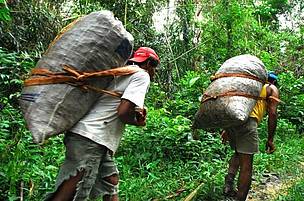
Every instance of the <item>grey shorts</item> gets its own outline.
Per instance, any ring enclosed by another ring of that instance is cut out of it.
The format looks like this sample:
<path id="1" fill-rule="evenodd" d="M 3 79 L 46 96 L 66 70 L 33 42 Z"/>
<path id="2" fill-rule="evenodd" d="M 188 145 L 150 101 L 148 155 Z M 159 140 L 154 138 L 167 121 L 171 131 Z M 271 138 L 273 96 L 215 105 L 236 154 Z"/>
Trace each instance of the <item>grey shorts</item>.
<path id="1" fill-rule="evenodd" d="M 114 185 L 104 180 L 104 178 L 115 174 L 119 174 L 112 155 L 111 151 L 104 146 L 98 144 L 86 138 L 70 132 L 65 135 L 64 139 L 64 143 L 66 147 L 66 151 L 65 160 L 59 171 L 56 182 L 55 187 L 55 192 L 64 181 L 68 179 L 72 176 L 76 176 L 77 172 L 85 171 L 81 181 L 78 183 L 74 200 L 79 201 L 87 200 L 88 198 L 92 199 L 96 199 L 104 195 L 114 195 L 118 193 L 118 185 Z M 47 197 L 47 201 L 55 193 L 51 193 Z"/>
<path id="2" fill-rule="evenodd" d="M 245 124 L 242 125 L 237 127 L 226 129 L 226 130 L 229 134 L 229 140 L 231 148 L 238 152 L 238 153 L 251 154 L 258 153 L 259 149 L 259 139 L 257 129 L 258 124 L 257 123 L 255 119 L 250 117 Z"/>

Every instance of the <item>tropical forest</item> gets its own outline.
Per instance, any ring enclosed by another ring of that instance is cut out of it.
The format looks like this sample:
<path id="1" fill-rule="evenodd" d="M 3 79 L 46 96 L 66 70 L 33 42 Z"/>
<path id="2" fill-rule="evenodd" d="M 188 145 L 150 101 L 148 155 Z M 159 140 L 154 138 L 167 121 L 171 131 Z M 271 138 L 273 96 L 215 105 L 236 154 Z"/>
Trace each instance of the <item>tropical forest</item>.
<path id="1" fill-rule="evenodd" d="M 43 143 L 35 143 L 32 134 L 27 125 L 20 103 L 20 98 L 25 82 L 30 76 L 39 61 L 47 54 L 48 50 L 72 23 L 93 12 L 106 10 L 112 12 L 115 18 L 134 39 L 132 46 L 133 52 L 140 47 L 150 47 L 156 52 L 160 60 L 155 76 L 151 82 L 144 103 L 147 113 L 146 126 L 126 125 L 119 147 L 114 156 L 119 172 L 119 201 L 220 201 L 231 200 L 222 193 L 230 159 L 234 152 L 221 136 L 222 128 L 204 129 L 194 129 L 192 125 L 196 114 L 200 107 L 203 94 L 212 82 L 212 78 L 225 61 L 239 55 L 249 54 L 261 59 L 267 72 L 274 72 L 277 76 L 277 86 L 279 93 L 279 103 L 277 107 L 277 124 L 273 141 L 275 148 L 274 153 L 268 153 L 266 143 L 268 135 L 268 117 L 267 113 L 258 125 L 259 151 L 253 157 L 253 165 L 251 186 L 246 201 L 304 201 L 304 4 L 304 0 L 0 0 L 0 201 L 35 201 L 44 200 L 46 194 L 54 190 L 57 174 L 65 158 L 66 149 L 63 140 L 65 132 L 50 137 Z"/>

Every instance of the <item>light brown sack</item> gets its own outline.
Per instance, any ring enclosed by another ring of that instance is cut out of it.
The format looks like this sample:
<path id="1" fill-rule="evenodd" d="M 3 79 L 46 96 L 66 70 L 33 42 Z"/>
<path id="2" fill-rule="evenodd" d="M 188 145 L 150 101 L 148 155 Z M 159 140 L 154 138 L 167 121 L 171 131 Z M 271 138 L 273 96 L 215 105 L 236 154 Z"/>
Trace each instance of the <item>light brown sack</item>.
<path id="1" fill-rule="evenodd" d="M 43 56 L 36 65 L 36 69 L 45 69 L 55 73 L 62 73 L 66 71 L 62 70 L 64 66 L 69 66 L 81 72 L 86 71 L 91 72 L 109 69 L 124 66 L 132 51 L 133 41 L 133 37 L 125 29 L 120 21 L 116 19 L 110 11 L 95 12 L 83 17 L 70 25 L 57 37 Z M 23 113 L 28 127 L 32 134 L 34 142 L 38 143 L 42 143 L 51 136 L 64 132 L 73 126 L 91 107 L 100 95 L 90 90 L 88 91 L 66 84 L 49 84 L 45 85 L 25 86 L 21 93 L 20 104 Z M 100 78 L 92 78 L 85 84 L 103 89 L 107 87 L 112 79 L 112 76 Z"/>
<path id="2" fill-rule="evenodd" d="M 201 128 L 205 129 L 214 128 L 227 128 L 240 125 L 246 122 L 258 98 L 263 85 L 266 81 L 267 75 L 263 62 L 255 56 L 249 55 L 241 55 L 239 56 L 233 57 L 224 62 L 216 73 L 213 81 L 204 92 L 200 107 L 195 116 L 193 124 L 193 128 Z"/>

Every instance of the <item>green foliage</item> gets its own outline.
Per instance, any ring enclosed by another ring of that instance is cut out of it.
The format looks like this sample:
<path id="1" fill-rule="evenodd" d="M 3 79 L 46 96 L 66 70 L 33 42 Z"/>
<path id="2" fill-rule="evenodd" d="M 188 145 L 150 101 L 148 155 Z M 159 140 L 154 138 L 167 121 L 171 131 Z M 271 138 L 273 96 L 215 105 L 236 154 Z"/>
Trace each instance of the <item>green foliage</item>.
<path id="1" fill-rule="evenodd" d="M 172 94 L 170 99 L 166 103 L 163 107 L 167 109 L 171 114 L 173 116 L 182 115 L 190 119 L 192 119 L 193 115 L 196 111 L 199 106 L 201 96 L 202 96 L 203 92 L 207 87 L 210 83 L 209 77 L 212 75 L 208 72 L 206 70 L 204 76 L 200 76 L 202 75 L 204 71 L 202 72 L 188 71 L 185 76 L 181 79 L 177 86 L 177 87 L 176 91 Z"/>
<path id="2" fill-rule="evenodd" d="M 165 1 L 153 0 L 142 2 L 144 1 L 136 0 L 127 1 L 121 0 L 116 1 L 108 0 L 103 1 L 93 0 L 88 1 L 86 0 L 75 0 L 72 8 L 71 12 L 77 15 L 87 14 L 93 11 L 104 9 L 111 10 L 118 19 L 122 21 L 127 30 L 134 36 L 135 40 L 135 47 L 144 46 L 149 46 L 154 47 L 155 31 L 153 28 L 153 22 L 152 20 L 153 14 Z"/>
<path id="3" fill-rule="evenodd" d="M 53 139 L 45 146 L 40 147 L 32 142 L 31 134 L 29 132 L 25 127 L 25 123 L 19 109 L 14 107 L 13 107 L 6 98 L 4 102 L 5 106 L 0 112 L 0 173 L 0 200 L 19 200 L 20 196 L 20 189 L 23 185 L 24 194 L 22 195 L 30 200 L 41 200 L 41 199 L 46 191 L 50 191 L 53 187 L 56 174 L 61 161 L 63 160 L 64 154 L 63 144 L 61 142 L 59 137 Z"/>
<path id="4" fill-rule="evenodd" d="M 47 149 L 38 146 L 32 143 L 31 135 L 27 129 L 18 105 L 18 97 L 22 87 L 24 77 L 34 64 L 34 57 L 25 53 L 9 53 L 0 47 L 0 67 L 1 93 L 0 121 L 0 177 L 0 200 L 16 200 L 20 195 L 20 189 L 22 185 L 24 192 L 23 196 L 33 199 L 41 198 L 46 190 L 50 190 L 53 185 L 59 163 L 63 158 L 63 145 L 59 142 L 59 138 L 52 140 L 50 144 L 55 147 Z M 41 160 L 42 157 L 46 160 Z"/>
<path id="5" fill-rule="evenodd" d="M 4 47 L 11 51 L 21 51 L 25 50 L 30 51 L 37 51 L 35 50 L 43 51 L 53 39 L 57 34 L 60 29 L 65 23 L 61 20 L 60 10 L 59 12 L 60 5 L 62 5 L 58 3 L 63 1 L 46 1 L 26 0 L 23 1 L 12 1 L 12 3 L 8 5 L 11 11 L 11 16 L 12 20 L 8 22 L 0 21 L 0 47 Z"/>
<path id="6" fill-rule="evenodd" d="M 302 179 L 291 187 L 286 194 L 286 195 L 280 193 L 280 194 L 276 200 L 277 201 L 301 201 L 303 199 L 304 195 L 304 179 Z"/>
<path id="7" fill-rule="evenodd" d="M 65 1 L 32 1 L 28 0 L 7 5 L 12 12 L 12 21 L 7 23 L 0 22 L 0 79 L 1 84 L 0 145 L 0 200 L 18 200 L 21 196 L 20 189 L 23 185 L 23 196 L 25 200 L 40 200 L 46 192 L 52 190 L 58 168 L 64 157 L 64 147 L 61 141 L 61 136 L 52 138 L 45 146 L 33 145 L 31 135 L 27 129 L 17 103 L 17 99 L 22 87 L 22 82 L 41 54 L 60 29 L 69 21 L 81 15 L 100 9 L 110 9 L 120 19 L 135 38 L 135 46 L 152 46 L 161 57 L 161 67 L 155 82 L 151 86 L 146 102 L 148 109 L 148 125 L 142 129 L 128 125 L 116 157 L 121 174 L 120 195 L 122 200 L 168 200 L 167 196 L 182 192 L 171 200 L 182 200 L 200 184 L 204 184 L 197 195 L 196 200 L 222 200 L 222 186 L 228 160 L 231 152 L 228 146 L 222 145 L 218 134 L 200 130 L 197 134 L 200 140 L 192 140 L 192 119 L 200 103 L 200 97 L 210 83 L 210 77 L 227 58 L 238 54 L 251 53 L 261 58 L 268 69 L 279 73 L 279 90 L 284 103 L 279 105 L 279 117 L 275 141 L 277 152 L 270 156 L 264 152 L 267 133 L 267 120 L 261 123 L 259 130 L 261 141 L 260 152 L 255 159 L 255 177 L 259 180 L 264 172 L 279 172 L 283 177 L 287 174 L 297 175 L 303 168 L 297 166 L 303 159 L 304 100 L 303 93 L 303 30 L 303 25 L 299 32 L 285 31 L 278 32 L 275 28 L 277 20 L 272 14 L 284 12 L 287 8 L 287 1 L 263 1 L 260 7 L 255 7 L 251 1 L 222 0 L 218 1 L 200 1 L 186 0 L 175 2 L 176 16 L 174 23 L 165 25 L 165 32 L 157 33 L 153 25 L 152 17 L 155 12 L 168 8 L 164 7 L 167 1 L 117 1 L 75 0 L 69 9 L 61 16 L 62 6 Z M 302 190 L 302 181 L 290 189 L 291 196 L 280 196 L 281 200 L 296 199 L 302 195 L 296 192 Z M 263 17 L 263 13 L 271 17 L 274 23 Z M 14 50 L 26 50 L 32 53 L 18 52 Z"/>
<path id="8" fill-rule="evenodd" d="M 261 4 L 256 7 L 255 13 L 260 20 L 265 23 L 269 25 L 274 29 L 278 29 L 278 14 L 282 14 L 290 10 L 291 9 L 290 4 L 288 0 L 264 0 L 266 1 L 262 1 L 259 3 Z"/>
<path id="9" fill-rule="evenodd" d="M 0 21 L 9 21 L 11 20 L 10 11 L 6 4 L 6 1 L 4 0 L 0 0 Z"/>
<path id="10" fill-rule="evenodd" d="M 267 26 L 262 26 L 254 15 L 255 8 L 250 4 L 241 3 L 238 1 L 230 1 L 222 0 L 219 4 L 210 5 L 202 15 L 203 19 L 199 25 L 204 32 L 201 39 L 205 46 L 203 54 L 208 67 L 213 67 L 214 70 L 227 59 L 233 56 L 247 53 L 259 56 L 266 52 L 272 54 L 279 49 L 274 49 L 274 47 L 279 47 L 279 40 L 273 40 L 275 39 Z M 271 45 L 269 42 L 271 39 Z"/>
<path id="11" fill-rule="evenodd" d="M 171 77 L 173 81 L 178 80 L 189 70 L 195 69 L 194 58 L 189 60 L 188 54 L 185 54 L 185 52 L 190 52 L 193 54 L 198 51 L 197 45 L 193 40 L 195 36 L 195 26 L 190 25 L 194 25 L 195 10 L 196 12 L 195 2 L 192 0 L 181 0 L 176 8 L 176 12 L 175 23 L 169 24 L 165 27 L 165 33 L 161 33 L 159 36 L 165 40 L 164 42 L 166 45 L 165 49 L 161 50 L 163 52 L 164 50 L 166 57 L 162 59 L 166 62 L 171 63 L 169 67 L 172 73 Z M 172 15 L 167 17 L 173 17 Z M 186 56 L 180 56 L 184 54 Z M 172 83 L 170 83 L 172 87 Z"/>
<path id="12" fill-rule="evenodd" d="M 179 116 L 173 119 L 168 117 L 163 109 L 152 111 L 149 109 L 149 123 L 144 130 L 135 129 L 134 127 L 128 127 L 123 139 L 122 144 L 118 152 L 116 157 L 122 173 L 121 178 L 122 182 L 120 186 L 122 191 L 121 195 L 123 200 L 148 200 L 152 198 L 164 198 L 171 192 L 180 189 L 184 184 L 189 192 L 198 183 L 192 183 L 194 177 L 199 180 L 209 182 L 211 181 L 211 175 L 218 171 L 219 164 L 224 165 L 221 159 L 226 157 L 223 150 L 218 150 L 218 146 L 220 142 L 219 138 L 207 133 L 202 134 L 204 141 L 196 141 L 188 140 L 189 135 L 191 135 L 189 128 L 190 121 Z M 218 164 L 215 166 L 209 166 L 210 163 Z M 195 176 L 193 172 L 200 173 Z M 151 188 L 151 186 L 156 186 L 156 188 Z M 208 154 L 212 152 L 216 154 Z M 134 185 L 130 186 L 131 182 Z M 121 164 L 128 164 L 127 166 Z"/>
<path id="13" fill-rule="evenodd" d="M 188 192 L 201 182 L 206 182 L 207 185 L 201 190 L 204 194 L 200 197 L 205 198 L 207 194 L 214 191 L 220 195 L 221 189 L 220 184 L 222 180 L 224 172 L 222 167 L 227 156 L 227 149 L 221 146 L 221 141 L 217 134 L 200 131 L 199 134 L 201 141 L 192 140 L 191 121 L 192 116 L 199 104 L 199 97 L 203 88 L 207 86 L 207 82 L 204 77 L 200 77 L 198 73 L 190 70 L 181 80 L 179 87 L 185 89 L 173 94 L 171 99 L 167 99 L 161 102 L 152 102 L 159 96 L 163 97 L 157 85 L 153 85 L 147 100 L 150 102 L 148 110 L 148 125 L 142 129 L 131 126 L 128 127 L 122 140 L 122 143 L 116 155 L 118 164 L 129 164 L 120 166 L 122 171 L 121 178 L 122 182 L 120 186 L 122 191 L 121 197 L 125 200 L 148 200 L 154 198 L 164 198 L 171 192 L 185 187 Z M 193 172 L 198 172 L 195 183 L 191 182 L 194 178 Z M 135 187 L 130 189 L 130 182 Z M 220 196 L 214 196 L 215 201 Z M 151 189 L 155 185 L 158 187 Z M 192 96 L 196 93 L 198 96 Z"/>
<path id="14" fill-rule="evenodd" d="M 23 81 L 27 73 L 34 65 L 34 57 L 26 53 L 16 54 L 18 53 L 8 53 L 7 51 L 0 47 L 0 84 L 1 82 L 0 91 L 0 103 L 3 107 L 6 103 L 2 102 L 4 101 L 8 102 L 8 99 L 10 104 L 17 105 L 17 99 L 22 87 Z"/>
<path id="15" fill-rule="evenodd" d="M 281 46 L 284 51 L 283 52 L 281 64 L 281 71 L 285 71 L 288 70 L 293 72 L 296 77 L 298 77 L 302 75 L 304 75 L 304 69 L 302 68 L 302 64 L 304 61 L 304 45 L 303 47 L 304 41 L 304 28 L 303 24 L 300 28 L 300 32 L 299 32 L 294 35 L 290 36 L 290 34 L 286 33 L 282 33 L 281 38 L 280 36 L 282 42 Z"/>
<path id="16" fill-rule="evenodd" d="M 279 89 L 281 94 L 281 98 L 283 102 L 285 103 L 281 104 L 281 109 L 280 114 L 282 118 L 287 119 L 295 125 L 297 126 L 299 132 L 302 133 L 304 132 L 304 79 L 303 75 L 298 78 L 296 78 L 293 72 L 289 71 L 279 74 L 280 78 L 280 82 L 279 80 L 280 85 Z"/>

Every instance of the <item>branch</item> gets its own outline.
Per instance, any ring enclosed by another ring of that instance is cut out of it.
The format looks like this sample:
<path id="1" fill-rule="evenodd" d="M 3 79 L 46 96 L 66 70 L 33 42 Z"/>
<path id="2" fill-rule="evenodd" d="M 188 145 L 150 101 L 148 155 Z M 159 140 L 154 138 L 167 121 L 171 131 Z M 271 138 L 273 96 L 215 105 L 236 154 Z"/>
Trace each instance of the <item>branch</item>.
<path id="1" fill-rule="evenodd" d="M 24 183 L 22 180 L 20 187 L 20 201 L 23 201 L 24 199 L 24 194 L 23 196 L 24 192 L 23 194 L 24 184 Z"/>
<path id="2" fill-rule="evenodd" d="M 185 201 L 190 201 L 195 197 L 198 192 L 198 191 L 204 183 L 201 183 L 198 187 L 187 196 L 184 200 Z"/>

